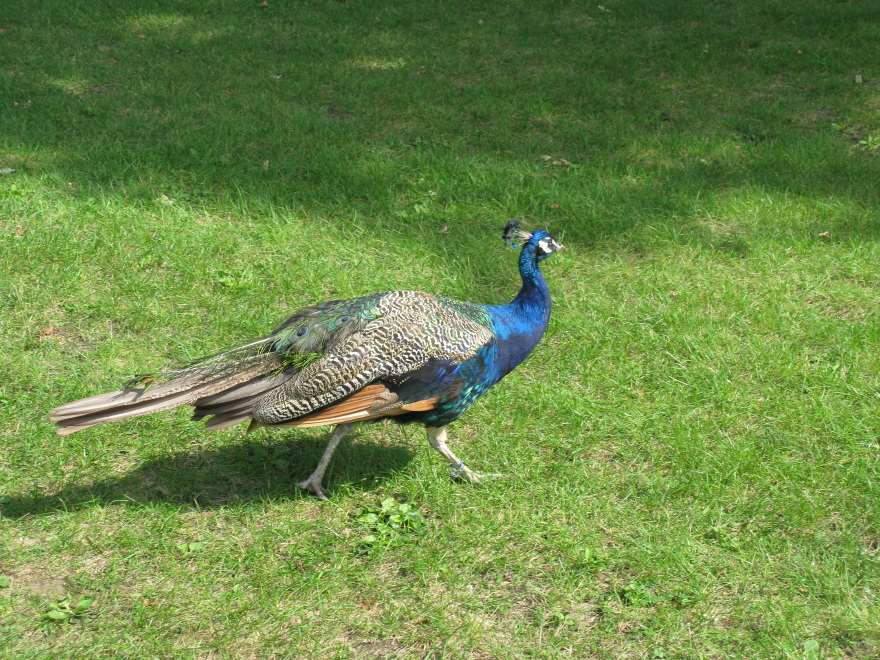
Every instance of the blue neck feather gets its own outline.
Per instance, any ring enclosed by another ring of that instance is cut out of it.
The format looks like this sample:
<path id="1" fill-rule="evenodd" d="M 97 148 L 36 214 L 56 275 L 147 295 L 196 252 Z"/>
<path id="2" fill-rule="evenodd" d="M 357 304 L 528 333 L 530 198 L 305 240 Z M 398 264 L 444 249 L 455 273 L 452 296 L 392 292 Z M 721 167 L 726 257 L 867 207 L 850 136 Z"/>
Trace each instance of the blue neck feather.
<path id="1" fill-rule="evenodd" d="M 548 235 L 543 233 L 532 237 L 522 248 L 519 263 L 523 284 L 517 296 L 508 305 L 492 306 L 482 306 L 489 316 L 490 326 L 495 336 L 495 341 L 483 346 L 476 355 L 447 373 L 450 381 L 457 384 L 456 395 L 441 400 L 434 410 L 394 418 L 401 422 L 418 420 L 429 426 L 443 426 L 458 418 L 479 396 L 509 373 L 527 357 L 540 340 L 548 325 L 551 305 L 548 288 L 539 266 L 537 242 Z"/>
<path id="2" fill-rule="evenodd" d="M 493 329 L 497 338 L 498 350 L 494 365 L 499 379 L 511 371 L 525 359 L 538 343 L 546 330 L 549 321 L 551 306 L 550 294 L 545 280 L 538 263 L 536 245 L 530 241 L 525 244 L 520 252 L 519 267 L 523 284 L 517 296 L 508 305 L 498 306 L 486 306 L 493 321 Z"/>

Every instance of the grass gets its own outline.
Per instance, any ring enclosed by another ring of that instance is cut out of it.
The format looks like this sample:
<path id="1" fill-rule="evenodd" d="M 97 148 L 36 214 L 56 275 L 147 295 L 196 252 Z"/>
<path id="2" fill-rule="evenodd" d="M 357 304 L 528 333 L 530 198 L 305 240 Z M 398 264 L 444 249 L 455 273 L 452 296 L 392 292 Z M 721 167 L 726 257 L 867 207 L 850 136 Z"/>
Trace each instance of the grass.
<path id="1" fill-rule="evenodd" d="M 489 2 L 54 2 L 48 0 L 0 7 L 0 657 L 225 658 L 876 658 L 880 653 L 879 351 L 880 86 L 876 9 L 871 3 L 816 0 L 794 8 L 779 2 Z M 328 475 L 332 501 L 320 502 L 295 488 L 321 453 L 327 430 L 205 433 L 182 410 L 58 438 L 47 420 L 51 405 L 117 387 L 130 376 L 256 338 L 300 304 L 396 288 L 423 289 L 477 302 L 504 302 L 516 291 L 515 257 L 497 237 L 511 216 L 548 228 L 572 249 L 546 263 L 555 306 L 549 332 L 532 357 L 450 428 L 451 447 L 477 469 L 506 474 L 481 489 L 449 482 L 447 469 L 416 427 L 369 426 L 337 453 Z M 419 525 L 390 526 L 388 497 L 406 503 Z"/>

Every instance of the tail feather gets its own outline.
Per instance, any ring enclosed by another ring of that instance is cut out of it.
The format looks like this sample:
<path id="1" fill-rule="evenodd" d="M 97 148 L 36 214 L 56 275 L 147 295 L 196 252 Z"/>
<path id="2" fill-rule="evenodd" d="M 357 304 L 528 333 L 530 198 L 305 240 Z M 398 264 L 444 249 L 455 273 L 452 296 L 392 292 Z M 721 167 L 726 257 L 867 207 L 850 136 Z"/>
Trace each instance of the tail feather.
<path id="1" fill-rule="evenodd" d="M 200 410 L 207 410 L 219 409 L 223 406 L 231 404 L 238 405 L 238 402 L 260 396 L 288 381 L 300 371 L 297 369 L 288 368 L 278 373 L 258 376 L 250 380 L 212 395 L 201 396 L 192 403 Z"/>
<path id="2" fill-rule="evenodd" d="M 103 422 L 123 420 L 157 412 L 169 410 L 188 403 L 192 395 L 188 391 L 159 399 L 119 405 L 110 404 L 106 409 L 87 414 L 73 415 L 63 418 L 53 417 L 54 421 L 63 428 L 59 430 L 60 434 L 65 435 Z M 110 394 L 125 394 L 124 390 Z"/>
<path id="3" fill-rule="evenodd" d="M 242 423 L 242 422 L 252 420 L 250 413 L 230 417 L 225 415 L 221 416 L 216 416 L 212 418 L 205 423 L 205 430 L 219 430 Z"/>
<path id="4" fill-rule="evenodd" d="M 261 395 L 255 395 L 246 399 L 236 400 L 227 404 L 221 404 L 217 406 L 196 408 L 191 419 L 194 421 L 200 421 L 208 417 L 220 415 L 236 414 L 246 412 L 252 412 L 255 405 L 261 397 Z"/>
<path id="5" fill-rule="evenodd" d="M 212 396 L 202 397 L 193 402 L 195 409 L 192 420 L 197 421 L 213 415 L 213 419 L 206 423 L 206 429 L 226 428 L 217 426 L 217 416 L 221 416 L 225 419 L 231 416 L 241 417 L 241 421 L 249 418 L 255 406 L 267 393 L 288 381 L 296 374 L 299 370 L 288 369 L 283 372 L 267 377 L 260 377 L 248 382 Z"/>
<path id="6" fill-rule="evenodd" d="M 121 390 L 94 396 L 68 403 L 54 408 L 50 411 L 51 421 L 58 423 L 70 418 L 79 417 L 116 407 L 129 405 L 136 402 L 144 390 L 129 388 Z"/>
<path id="7" fill-rule="evenodd" d="M 254 401 L 243 401 L 238 405 L 228 405 L 220 409 L 212 411 L 206 411 L 198 408 L 193 417 L 193 421 L 199 421 L 210 416 L 216 417 L 220 416 L 225 417 L 245 415 L 251 415 L 254 407 Z M 254 399 L 259 398 L 254 396 Z"/>
<path id="8" fill-rule="evenodd" d="M 255 402 L 262 394 L 291 378 L 297 370 L 284 367 L 281 358 L 276 354 L 261 352 L 258 343 L 206 358 L 189 367 L 153 377 L 141 377 L 142 387 L 128 387 L 117 391 L 90 397 L 56 407 L 50 413 L 52 421 L 60 425 L 59 434 L 67 435 L 103 422 L 117 421 L 169 410 L 184 405 L 196 405 L 205 401 L 217 408 L 216 412 L 233 411 L 249 414 Z M 199 419 L 215 411 L 202 412 L 197 408 Z"/>

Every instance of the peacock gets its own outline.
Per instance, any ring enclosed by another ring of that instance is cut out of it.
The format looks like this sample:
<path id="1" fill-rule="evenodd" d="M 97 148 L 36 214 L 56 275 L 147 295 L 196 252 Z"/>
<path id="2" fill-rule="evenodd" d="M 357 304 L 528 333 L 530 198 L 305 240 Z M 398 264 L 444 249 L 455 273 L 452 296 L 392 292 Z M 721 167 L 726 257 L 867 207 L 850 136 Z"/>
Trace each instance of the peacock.
<path id="1" fill-rule="evenodd" d="M 429 442 L 450 464 L 453 475 L 479 485 L 482 475 L 468 467 L 447 445 L 447 425 L 461 416 L 487 390 L 520 364 L 536 346 L 548 326 L 551 308 L 550 294 L 539 264 L 563 246 L 545 231 L 527 232 L 514 220 L 506 225 L 501 236 L 512 248 L 523 242 L 518 262 L 523 285 L 515 298 L 506 305 L 473 304 L 438 295 L 406 290 L 384 292 L 346 300 L 333 300 L 297 310 L 265 338 L 199 360 L 180 369 L 135 377 L 120 390 L 83 399 L 53 408 L 51 418 L 63 436 L 105 422 L 122 420 L 187 405 L 195 407 L 193 420 L 205 420 L 206 430 L 217 430 L 248 421 L 248 432 L 260 427 L 309 427 L 336 425 L 314 472 L 298 486 L 325 500 L 329 496 L 322 479 L 339 442 L 361 422 L 388 418 L 401 423 L 418 422 L 424 424 Z"/>

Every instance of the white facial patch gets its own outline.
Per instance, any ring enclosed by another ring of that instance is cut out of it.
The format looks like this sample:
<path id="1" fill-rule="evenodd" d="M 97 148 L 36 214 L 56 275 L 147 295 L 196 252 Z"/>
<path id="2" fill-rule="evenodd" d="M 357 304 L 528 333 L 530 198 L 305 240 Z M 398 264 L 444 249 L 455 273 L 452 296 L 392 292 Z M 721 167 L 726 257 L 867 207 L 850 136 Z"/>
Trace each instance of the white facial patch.
<path id="1" fill-rule="evenodd" d="M 543 253 L 548 254 L 552 252 L 549 243 L 546 239 L 543 239 L 538 242 L 537 246 Z"/>

